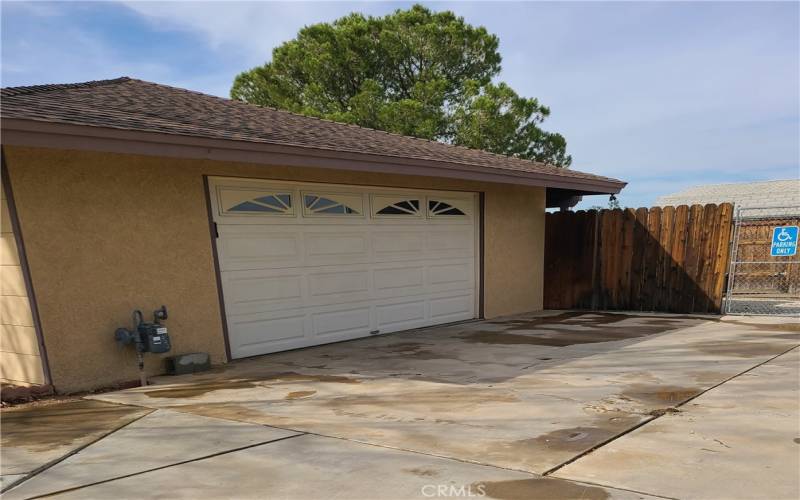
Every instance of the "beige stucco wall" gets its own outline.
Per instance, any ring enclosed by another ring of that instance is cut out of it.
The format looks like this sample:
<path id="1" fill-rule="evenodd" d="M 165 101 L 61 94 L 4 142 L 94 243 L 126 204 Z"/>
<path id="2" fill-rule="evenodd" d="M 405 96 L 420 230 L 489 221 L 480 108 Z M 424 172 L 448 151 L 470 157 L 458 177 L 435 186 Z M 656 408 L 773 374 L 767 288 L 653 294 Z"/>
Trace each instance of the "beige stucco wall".
<path id="1" fill-rule="evenodd" d="M 121 350 L 112 340 L 114 328 L 129 325 L 131 309 L 142 308 L 149 318 L 151 311 L 165 303 L 170 311 L 169 326 L 175 352 L 208 351 L 215 363 L 224 362 L 225 354 L 202 175 L 215 175 L 333 183 L 479 191 L 485 191 L 485 317 L 489 317 L 542 309 L 545 189 L 421 177 L 114 154 L 13 147 L 6 147 L 6 159 L 26 246 L 53 383 L 57 391 L 72 391 L 137 379 L 133 350 Z M 162 362 L 157 356 L 148 356 L 148 372 L 159 373 Z"/>
<path id="2" fill-rule="evenodd" d="M 31 309 L 10 216 L 8 204 L 4 190 L 0 189 L 0 380 L 15 385 L 34 385 L 46 383 L 40 352 Z"/>

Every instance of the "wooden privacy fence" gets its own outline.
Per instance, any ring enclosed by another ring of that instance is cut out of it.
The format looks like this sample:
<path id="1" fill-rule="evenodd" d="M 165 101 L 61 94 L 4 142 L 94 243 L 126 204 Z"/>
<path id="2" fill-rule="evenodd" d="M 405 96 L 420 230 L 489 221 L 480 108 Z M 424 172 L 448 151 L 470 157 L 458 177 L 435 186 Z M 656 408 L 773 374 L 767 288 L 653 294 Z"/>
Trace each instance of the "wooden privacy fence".
<path id="1" fill-rule="evenodd" d="M 548 213 L 546 217 L 544 307 L 552 309 L 592 309 L 654 311 L 684 313 L 720 313 L 725 277 L 728 266 L 733 213 L 732 204 L 687 206 Z"/>

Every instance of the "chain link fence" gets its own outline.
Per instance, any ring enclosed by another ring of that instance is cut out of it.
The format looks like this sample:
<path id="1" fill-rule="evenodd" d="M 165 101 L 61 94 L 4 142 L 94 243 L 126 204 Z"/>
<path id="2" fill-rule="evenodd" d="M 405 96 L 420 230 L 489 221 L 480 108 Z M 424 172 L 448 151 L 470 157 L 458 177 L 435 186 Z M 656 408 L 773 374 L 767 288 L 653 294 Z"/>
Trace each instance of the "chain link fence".
<path id="1" fill-rule="evenodd" d="M 797 245 L 797 230 L 790 228 L 800 226 L 800 206 L 781 206 L 777 207 L 740 208 L 736 210 L 726 297 L 723 310 L 726 314 L 800 316 L 800 254 L 792 250 L 791 244 Z M 773 245 L 773 240 L 781 242 L 781 245 Z"/>

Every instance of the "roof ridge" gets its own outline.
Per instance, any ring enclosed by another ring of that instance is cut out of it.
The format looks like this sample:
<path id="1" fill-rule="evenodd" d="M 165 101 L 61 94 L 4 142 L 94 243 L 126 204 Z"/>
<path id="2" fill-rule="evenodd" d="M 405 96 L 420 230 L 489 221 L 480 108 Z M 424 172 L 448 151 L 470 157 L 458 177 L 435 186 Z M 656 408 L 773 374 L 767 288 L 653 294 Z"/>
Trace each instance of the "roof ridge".
<path id="1" fill-rule="evenodd" d="M 471 148 L 446 142 L 416 137 L 308 115 L 268 106 L 262 106 L 189 89 L 127 77 L 78 83 L 55 84 L 2 88 L 3 112 L 15 110 L 14 116 L 43 121 L 64 122 L 140 130 L 159 131 L 181 135 L 197 134 L 228 139 L 348 151 L 355 153 L 405 157 L 524 172 L 534 171 L 554 177 L 569 178 L 576 177 L 622 183 L 610 177 L 563 168 L 536 160 Z M 200 108 L 217 108 L 223 119 L 200 122 L 189 116 Z M 157 127 L 131 121 L 138 114 L 167 122 Z M 95 94 L 113 105 L 105 110 L 96 109 Z M 176 107 L 176 113 L 168 117 L 159 111 L 160 107 L 171 110 L 170 106 Z M 78 112 L 77 117 L 61 111 L 74 104 Z M 52 96 L 36 94 L 60 90 L 65 91 Z M 180 102 L 192 109 L 177 111 Z M 130 106 L 130 99 L 141 99 L 141 103 Z M 114 100 L 107 96 L 118 95 L 127 97 Z M 316 133 L 306 133 L 304 129 L 315 129 Z M 153 103 L 146 102 L 152 97 L 158 99 Z M 317 128 L 310 119 L 321 124 Z M 275 128 L 268 124 L 273 121 L 277 124 Z M 357 145 L 366 141 L 369 145 Z"/>
<path id="2" fill-rule="evenodd" d="M 407 140 L 415 140 L 438 144 L 458 150 L 478 152 L 505 159 L 513 159 L 555 169 L 556 171 L 564 169 L 568 170 L 568 167 L 559 167 L 545 162 L 487 151 L 435 140 L 407 135 L 345 122 L 339 122 L 328 118 L 306 115 L 270 106 L 264 106 L 184 88 L 124 76 L 115 79 L 97 80 L 77 83 L 55 84 L 44 84 L 40 85 L 2 88 L 2 97 L 9 97 L 19 95 L 58 90 L 93 87 L 128 82 L 128 81 L 170 89 L 184 93 L 199 95 L 243 106 L 270 110 L 276 112 L 307 119 L 313 119 L 338 125 L 381 133 Z"/>
<path id="3" fill-rule="evenodd" d="M 94 80 L 85 82 L 56 84 L 43 84 L 26 86 L 8 87 L 0 88 L 0 96 L 6 97 L 52 91 L 69 89 L 84 88 L 88 88 L 122 83 L 133 80 L 125 75 L 114 79 Z"/>
<path id="4" fill-rule="evenodd" d="M 512 159 L 535 164 L 559 170 L 569 170 L 569 167 L 560 167 L 544 162 L 511 155 L 507 155 L 431 139 L 402 134 L 385 130 L 373 128 L 351 123 L 337 121 L 327 118 L 303 114 L 270 106 L 255 104 L 235 99 L 223 97 L 183 88 L 134 78 L 128 78 L 128 80 L 136 82 L 168 88 L 181 92 L 204 96 L 230 103 L 234 103 L 248 107 L 255 107 L 261 109 L 267 109 L 276 112 L 307 119 L 313 119 L 321 121 L 363 130 L 367 130 L 390 135 L 396 137 L 407 139 L 416 140 L 439 144 L 459 150 L 478 152 L 505 159 Z"/>

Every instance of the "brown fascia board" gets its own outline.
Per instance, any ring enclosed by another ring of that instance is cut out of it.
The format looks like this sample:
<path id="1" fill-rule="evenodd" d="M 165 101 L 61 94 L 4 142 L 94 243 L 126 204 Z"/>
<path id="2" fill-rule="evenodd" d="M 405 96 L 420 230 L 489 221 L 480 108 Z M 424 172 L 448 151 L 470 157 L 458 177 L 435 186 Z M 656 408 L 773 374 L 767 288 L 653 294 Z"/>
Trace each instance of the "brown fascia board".
<path id="1" fill-rule="evenodd" d="M 579 190 L 593 194 L 618 194 L 626 182 L 576 178 L 553 174 L 497 169 L 457 163 L 349 152 L 327 149 L 209 138 L 105 127 L 69 124 L 23 119 L 1 119 L 2 143 L 6 145 L 93 151 L 140 155 L 241 162 L 285 166 L 312 167 L 462 179 L 507 184 L 515 184 Z"/>

